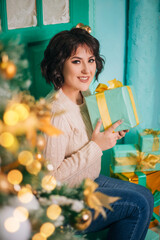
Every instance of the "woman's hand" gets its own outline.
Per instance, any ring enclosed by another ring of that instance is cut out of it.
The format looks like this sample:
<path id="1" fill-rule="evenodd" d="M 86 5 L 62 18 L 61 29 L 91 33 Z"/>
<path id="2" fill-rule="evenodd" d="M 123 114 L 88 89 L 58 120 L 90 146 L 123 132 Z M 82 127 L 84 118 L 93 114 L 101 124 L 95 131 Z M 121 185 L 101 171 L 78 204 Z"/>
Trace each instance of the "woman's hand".
<path id="1" fill-rule="evenodd" d="M 119 133 L 118 138 L 119 139 L 123 138 L 128 131 L 129 133 L 129 130 L 125 130 L 117 132 Z"/>
<path id="2" fill-rule="evenodd" d="M 118 139 L 120 139 L 125 136 L 125 133 L 129 131 L 127 130 L 126 130 L 118 132 L 114 132 L 114 130 L 123 122 L 120 120 L 115 123 L 109 128 L 103 132 L 100 132 L 100 129 L 102 122 L 103 121 L 99 120 L 93 132 L 91 140 L 95 142 L 101 149 L 103 151 L 111 148 L 114 147 L 117 142 Z"/>

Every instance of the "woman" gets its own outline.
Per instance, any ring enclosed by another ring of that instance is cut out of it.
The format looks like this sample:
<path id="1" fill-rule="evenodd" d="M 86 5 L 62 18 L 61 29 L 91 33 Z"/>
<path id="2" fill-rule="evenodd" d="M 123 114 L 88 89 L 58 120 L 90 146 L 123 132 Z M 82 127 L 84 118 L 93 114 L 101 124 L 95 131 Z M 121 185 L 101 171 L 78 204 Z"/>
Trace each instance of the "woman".
<path id="1" fill-rule="evenodd" d="M 57 180 L 66 183 L 70 186 L 80 184 L 83 179 L 88 178 L 96 181 L 99 185 L 98 191 L 111 196 L 119 196 L 121 199 L 112 204 L 113 211 L 106 209 L 107 219 L 100 216 L 86 229 L 86 232 L 97 231 L 109 227 L 109 231 L 106 239 L 114 240 L 118 239 L 125 240 L 132 239 L 141 240 L 145 238 L 153 211 L 153 197 L 149 190 L 141 186 L 127 182 L 100 175 L 102 151 L 112 148 L 116 144 L 117 140 L 125 136 L 127 131 L 116 132 L 114 131 L 121 123 L 120 119 L 104 132 L 100 132 L 101 120 L 98 121 L 94 131 L 92 129 L 83 94 L 88 94 L 89 86 L 94 77 L 97 79 L 103 68 L 104 61 L 101 57 L 99 51 L 99 41 L 83 29 L 78 28 L 74 28 L 69 31 L 63 31 L 55 35 L 51 40 L 45 51 L 41 66 L 42 73 L 48 84 L 53 84 L 55 89 L 58 90 L 54 98 L 52 98 L 52 108 L 53 116 L 51 121 L 54 126 L 62 130 L 64 134 L 57 137 L 52 137 L 46 136 L 46 145 L 44 153 L 46 159 L 52 163 L 53 167 L 53 174 Z"/>

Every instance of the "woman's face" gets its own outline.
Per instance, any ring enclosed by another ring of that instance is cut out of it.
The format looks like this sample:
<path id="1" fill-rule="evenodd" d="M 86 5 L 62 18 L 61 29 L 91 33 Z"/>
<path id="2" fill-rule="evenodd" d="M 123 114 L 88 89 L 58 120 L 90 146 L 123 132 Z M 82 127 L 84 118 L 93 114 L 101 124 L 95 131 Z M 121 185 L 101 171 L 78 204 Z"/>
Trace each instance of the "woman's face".
<path id="1" fill-rule="evenodd" d="M 91 82 L 92 81 L 96 71 L 96 66 L 95 57 L 88 47 L 87 45 L 82 46 L 80 45 L 77 49 L 75 53 L 71 55 L 71 57 L 65 61 L 63 69 L 64 83 L 62 87 L 63 91 L 70 91 L 74 92 L 85 91 L 88 89 Z"/>

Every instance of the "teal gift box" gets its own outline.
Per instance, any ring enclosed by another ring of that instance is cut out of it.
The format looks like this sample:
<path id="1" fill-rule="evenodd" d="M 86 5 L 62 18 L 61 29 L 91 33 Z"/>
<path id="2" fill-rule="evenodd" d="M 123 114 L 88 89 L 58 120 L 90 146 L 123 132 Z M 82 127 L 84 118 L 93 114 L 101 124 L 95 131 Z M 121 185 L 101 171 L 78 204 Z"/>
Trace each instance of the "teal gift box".
<path id="1" fill-rule="evenodd" d="M 136 172 L 140 170 L 140 169 L 144 171 L 153 171 L 160 170 L 160 151 L 154 152 L 152 152 L 152 155 L 147 153 L 144 153 L 140 152 L 139 147 L 137 144 L 117 144 L 112 148 L 111 167 L 114 173 L 131 172 Z M 151 166 L 155 161 L 154 167 L 140 168 L 141 167 L 138 163 L 139 156 L 141 156 L 141 158 L 145 160 L 145 158 L 148 165 L 146 166 Z M 151 165 L 148 164 L 149 160 L 151 164 Z"/>
<path id="2" fill-rule="evenodd" d="M 138 130 L 139 142 L 139 146 L 141 151 L 144 152 L 153 152 L 160 151 L 160 130 L 148 129 L 140 129 Z"/>
<path id="3" fill-rule="evenodd" d="M 153 231 L 149 229 L 148 228 L 147 236 L 146 234 L 145 240 L 159 240 L 160 238 L 159 239 L 159 234 L 158 233 Z"/>
<path id="4" fill-rule="evenodd" d="M 104 84 L 99 84 L 100 86 L 95 90 L 99 92 L 98 93 L 85 97 L 86 103 L 90 118 L 93 129 L 94 129 L 98 121 L 101 117 L 103 126 L 101 126 L 101 131 L 103 131 L 109 127 L 114 123 L 119 120 L 123 120 L 122 124 L 121 125 L 117 127 L 115 131 L 119 131 L 129 129 L 134 127 L 138 125 L 139 123 L 139 116 L 135 93 L 133 87 L 134 86 L 124 86 L 111 89 L 104 91 L 104 88 L 101 88 L 101 85 L 103 86 L 105 85 L 107 90 L 107 86 Z M 110 81 L 110 82 L 114 81 L 114 80 Z M 120 82 L 116 80 L 115 80 L 115 81 Z"/>

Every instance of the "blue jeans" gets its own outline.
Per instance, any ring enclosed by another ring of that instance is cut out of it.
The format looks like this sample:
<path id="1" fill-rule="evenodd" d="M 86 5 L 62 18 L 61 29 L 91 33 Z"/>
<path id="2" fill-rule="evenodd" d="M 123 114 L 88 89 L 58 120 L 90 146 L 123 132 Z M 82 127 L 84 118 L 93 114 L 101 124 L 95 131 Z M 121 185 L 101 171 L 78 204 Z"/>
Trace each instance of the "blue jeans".
<path id="1" fill-rule="evenodd" d="M 117 196 L 121 198 L 121 199 L 112 204 L 113 211 L 106 209 L 107 218 L 106 219 L 100 214 L 97 219 L 92 221 L 91 225 L 82 233 L 86 233 L 98 231 L 109 228 L 109 230 L 107 234 L 106 239 L 111 240 L 141 240 L 145 239 L 153 211 L 153 205 L 154 205 L 152 193 L 146 188 L 137 184 L 100 175 L 95 181 L 100 185 L 96 190 L 111 196 Z M 95 214 L 91 209 L 93 215 Z"/>

